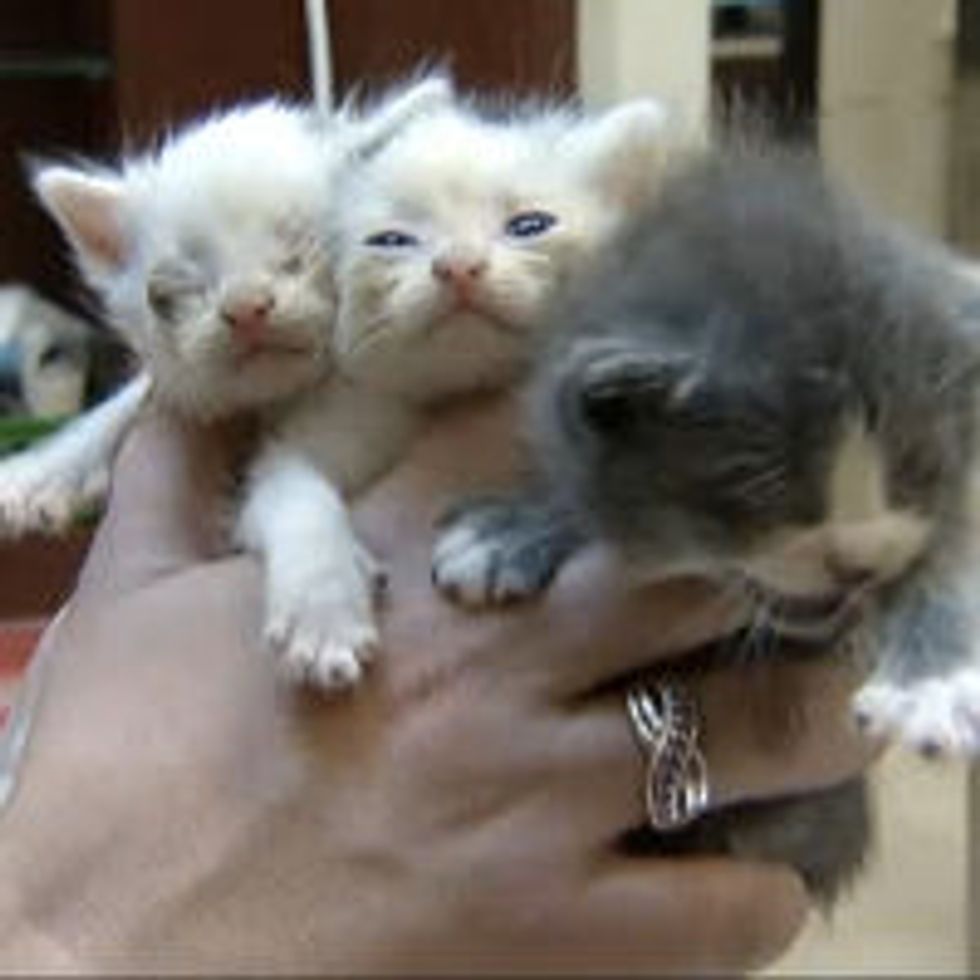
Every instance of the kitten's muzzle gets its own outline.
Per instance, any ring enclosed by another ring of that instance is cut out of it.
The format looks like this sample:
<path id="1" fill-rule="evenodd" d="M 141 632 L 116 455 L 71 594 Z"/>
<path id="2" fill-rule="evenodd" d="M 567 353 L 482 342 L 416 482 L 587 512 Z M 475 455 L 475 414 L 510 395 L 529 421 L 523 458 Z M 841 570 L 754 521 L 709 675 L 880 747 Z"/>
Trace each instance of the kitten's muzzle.
<path id="1" fill-rule="evenodd" d="M 826 644 L 832 643 L 858 623 L 868 597 L 868 589 L 843 590 L 808 596 L 791 596 L 780 594 L 747 578 L 742 585 L 751 602 L 761 610 L 767 623 L 780 635 L 807 642 Z"/>
<path id="2" fill-rule="evenodd" d="M 436 257 L 432 263 L 432 274 L 439 281 L 454 288 L 464 296 L 472 291 L 483 277 L 487 268 L 487 260 L 473 255 L 454 255 Z"/>
<path id="3" fill-rule="evenodd" d="M 271 290 L 230 291 L 221 302 L 220 315 L 230 331 L 235 345 L 247 350 L 261 348 L 268 339 L 271 318 L 275 305 L 275 299 Z"/>

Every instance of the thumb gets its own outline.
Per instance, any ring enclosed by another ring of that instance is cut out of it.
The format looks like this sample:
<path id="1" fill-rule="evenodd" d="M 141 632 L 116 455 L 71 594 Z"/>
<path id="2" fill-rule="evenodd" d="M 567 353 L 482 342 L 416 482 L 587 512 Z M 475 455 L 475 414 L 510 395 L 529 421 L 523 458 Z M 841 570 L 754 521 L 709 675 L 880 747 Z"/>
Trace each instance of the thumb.
<path id="1" fill-rule="evenodd" d="M 152 407 L 134 428 L 116 460 L 107 512 L 97 533 L 81 577 L 80 588 L 91 594 L 111 595 L 131 591 L 219 554 L 227 545 L 227 529 L 222 526 L 231 491 L 232 461 L 236 439 L 241 433 L 224 426 L 193 424 Z"/>

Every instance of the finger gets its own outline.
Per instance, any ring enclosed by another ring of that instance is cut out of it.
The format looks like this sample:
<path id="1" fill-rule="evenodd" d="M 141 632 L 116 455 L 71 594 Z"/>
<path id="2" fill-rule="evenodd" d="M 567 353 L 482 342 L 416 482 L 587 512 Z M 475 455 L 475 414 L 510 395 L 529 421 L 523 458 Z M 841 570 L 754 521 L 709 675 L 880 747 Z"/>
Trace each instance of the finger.
<path id="1" fill-rule="evenodd" d="M 132 590 L 214 555 L 225 546 L 221 507 L 229 501 L 229 459 L 234 443 L 225 427 L 195 425 L 155 410 L 148 412 L 125 443 L 116 462 L 107 512 L 98 532 L 82 578 L 81 587 L 111 593 Z"/>
<path id="2" fill-rule="evenodd" d="M 730 975 L 766 965 L 786 949 L 805 921 L 808 905 L 803 886 L 795 874 L 783 868 L 717 859 L 651 860 L 619 858 L 600 867 L 591 886 L 566 917 L 569 963 L 588 949 L 587 962 L 606 961 L 610 974 L 631 971 Z"/>
<path id="3" fill-rule="evenodd" d="M 720 808 L 739 802 L 782 797 L 835 786 L 864 769 L 880 750 L 880 744 L 863 735 L 852 718 L 851 699 L 856 683 L 855 671 L 834 662 L 769 664 L 725 670 L 684 682 L 698 707 L 701 732 L 699 744 L 705 758 L 709 784 L 709 808 Z M 561 756 L 554 768 L 564 774 L 568 811 L 582 815 L 584 831 L 603 841 L 645 820 L 644 793 L 647 761 L 628 718 L 622 695 L 606 696 L 555 719 L 553 742 L 561 746 Z"/>
<path id="4" fill-rule="evenodd" d="M 707 583 L 693 580 L 671 580 L 642 588 L 630 582 L 616 558 L 603 548 L 593 548 L 574 559 L 543 600 L 510 610 L 513 629 L 544 638 L 539 653 L 522 665 L 525 671 L 534 673 L 537 688 L 555 701 L 574 699 L 624 676 L 702 646 L 734 631 L 744 619 L 745 609 L 742 600 Z"/>

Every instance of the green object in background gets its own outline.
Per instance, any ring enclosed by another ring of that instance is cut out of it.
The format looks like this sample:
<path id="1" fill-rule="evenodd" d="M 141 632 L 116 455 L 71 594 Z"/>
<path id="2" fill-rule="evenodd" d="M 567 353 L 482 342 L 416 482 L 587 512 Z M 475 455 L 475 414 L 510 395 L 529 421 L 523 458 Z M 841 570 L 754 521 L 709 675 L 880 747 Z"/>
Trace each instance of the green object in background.
<path id="1" fill-rule="evenodd" d="M 26 448 L 57 431 L 60 427 L 70 420 L 72 416 L 46 417 L 12 416 L 0 418 L 0 458 Z M 101 507 L 94 505 L 89 509 L 77 515 L 73 523 L 79 527 L 94 526 L 98 521 L 102 512 Z"/>
<path id="2" fill-rule="evenodd" d="M 64 417 L 48 417 L 38 418 L 25 416 L 0 417 L 0 457 L 26 447 L 51 434 L 63 425 L 68 419 Z"/>

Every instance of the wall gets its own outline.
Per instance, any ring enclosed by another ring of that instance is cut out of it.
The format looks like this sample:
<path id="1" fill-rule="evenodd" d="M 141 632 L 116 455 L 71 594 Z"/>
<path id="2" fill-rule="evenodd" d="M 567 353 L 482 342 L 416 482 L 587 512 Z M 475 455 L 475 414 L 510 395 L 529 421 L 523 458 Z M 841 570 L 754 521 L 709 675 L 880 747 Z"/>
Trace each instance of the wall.
<path id="1" fill-rule="evenodd" d="M 696 128 L 703 126 L 709 101 L 709 0 L 579 0 L 578 24 L 579 77 L 582 94 L 587 104 L 604 104 L 620 99 L 641 95 L 655 95 L 665 100 L 682 118 Z"/>
<path id="2" fill-rule="evenodd" d="M 888 212 L 922 230 L 941 235 L 947 232 L 949 157 L 949 115 L 952 87 L 956 10 L 954 0 L 823 0 L 819 103 L 821 148 L 827 161 L 859 189 Z"/>

